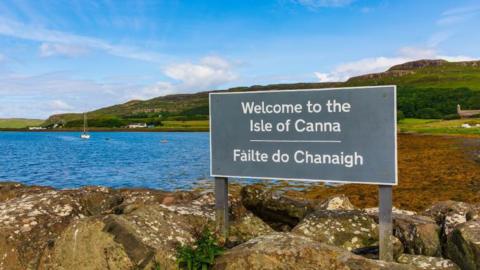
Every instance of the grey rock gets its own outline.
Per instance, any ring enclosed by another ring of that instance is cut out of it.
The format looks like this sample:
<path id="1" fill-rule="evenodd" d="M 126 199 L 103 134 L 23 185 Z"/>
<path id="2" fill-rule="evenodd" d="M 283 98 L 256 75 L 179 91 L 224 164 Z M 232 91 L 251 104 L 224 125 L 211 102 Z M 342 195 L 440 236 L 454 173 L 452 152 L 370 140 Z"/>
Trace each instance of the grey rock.
<path id="1" fill-rule="evenodd" d="M 394 235 L 403 243 L 405 252 L 410 254 L 432 256 L 441 256 L 442 252 L 440 240 L 440 229 L 433 219 L 424 216 L 412 215 L 407 215 L 393 214 L 394 230 Z"/>
<path id="2" fill-rule="evenodd" d="M 63 231 L 72 221 L 83 217 L 82 212 L 82 207 L 78 199 L 55 190 L 45 188 L 35 189 L 30 193 L 24 190 L 19 186 L 15 192 L 20 191 L 19 196 L 10 196 L 0 203 L 0 266 L 4 269 L 14 270 L 19 269 L 35 269 L 42 256 L 42 251 L 60 235 Z"/>
<path id="3" fill-rule="evenodd" d="M 313 239 L 317 241 L 345 248 L 351 250 L 374 245 L 378 240 L 378 227 L 372 218 L 362 211 L 358 210 L 319 210 L 310 214 L 301 221 L 292 231 L 292 233 L 300 234 Z"/>
<path id="4" fill-rule="evenodd" d="M 233 221 L 229 228 L 229 241 L 233 244 L 237 245 L 259 236 L 273 233 L 274 231 L 271 227 L 262 220 L 254 215 L 250 212 L 246 212 L 245 214 Z"/>
<path id="5" fill-rule="evenodd" d="M 315 210 L 353 210 L 356 208 L 353 205 L 345 195 L 337 195 L 329 198 L 319 204 L 315 207 Z"/>
<path id="6" fill-rule="evenodd" d="M 447 242 L 447 256 L 453 261 L 459 265 L 462 269 L 469 270 L 476 270 L 480 269 L 480 220 L 472 220 L 465 223 L 459 225 L 448 235 Z"/>
<path id="7" fill-rule="evenodd" d="M 217 259 L 213 269 L 220 270 L 228 270 L 247 269 L 251 270 L 288 269 L 321 269 L 368 270 L 398 270 L 417 269 L 417 267 L 367 259 L 363 257 L 355 255 L 343 249 L 318 242 L 306 237 L 289 233 L 274 233 L 258 237 L 227 251 Z"/>
<path id="8" fill-rule="evenodd" d="M 431 257 L 420 255 L 402 254 L 397 260 L 398 263 L 413 265 L 421 269 L 432 270 L 461 270 L 458 266 L 450 260 L 439 257 Z"/>
<path id="9" fill-rule="evenodd" d="M 442 239 L 446 240 L 447 236 L 452 232 L 457 225 L 464 223 L 471 219 L 473 214 L 474 206 L 467 203 L 449 200 L 436 203 L 424 211 L 424 215 L 432 217 L 437 223 L 441 227 L 442 233 Z"/>
<path id="10" fill-rule="evenodd" d="M 105 224 L 100 218 L 88 218 L 75 221 L 65 230 L 55 242 L 54 246 L 48 250 L 47 255 L 44 256 L 39 268 L 44 269 L 71 270 L 69 269 L 82 270 L 92 270 L 115 269 L 123 270 L 134 269 L 135 265 L 129 257 L 122 245 L 114 240 L 114 236 L 104 231 Z"/>
<path id="11" fill-rule="evenodd" d="M 281 191 L 273 191 L 267 188 L 263 185 L 258 184 L 256 185 L 251 185 L 243 187 L 241 191 L 242 204 L 249 210 L 266 222 L 273 228 L 279 230 L 287 225 L 287 229 L 292 228 L 298 224 L 307 214 L 313 210 L 312 204 L 308 201 L 295 199 L 284 195 Z"/>

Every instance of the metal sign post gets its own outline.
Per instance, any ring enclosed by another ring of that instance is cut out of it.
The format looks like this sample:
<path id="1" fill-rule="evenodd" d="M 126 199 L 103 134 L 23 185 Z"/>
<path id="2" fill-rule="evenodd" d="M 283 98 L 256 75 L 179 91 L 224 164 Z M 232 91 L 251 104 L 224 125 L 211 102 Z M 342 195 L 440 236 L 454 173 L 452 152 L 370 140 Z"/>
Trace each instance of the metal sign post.
<path id="1" fill-rule="evenodd" d="M 393 248 L 391 240 L 392 233 L 393 229 L 392 224 L 392 186 L 379 185 L 379 259 L 386 261 L 393 261 Z"/>
<path id="2" fill-rule="evenodd" d="M 228 212 L 229 214 L 228 207 L 228 178 L 220 177 L 215 177 L 215 219 L 217 227 L 220 229 L 224 237 L 227 238 L 228 236 Z"/>

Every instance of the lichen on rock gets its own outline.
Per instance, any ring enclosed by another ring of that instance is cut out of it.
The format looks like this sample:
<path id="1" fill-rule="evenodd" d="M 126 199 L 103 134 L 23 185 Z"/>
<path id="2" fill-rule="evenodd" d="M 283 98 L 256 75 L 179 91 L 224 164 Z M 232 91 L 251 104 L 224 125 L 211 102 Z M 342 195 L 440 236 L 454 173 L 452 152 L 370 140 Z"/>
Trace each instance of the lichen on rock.
<path id="1" fill-rule="evenodd" d="M 475 270 L 480 269 L 480 220 L 472 220 L 465 223 L 459 225 L 448 235 L 447 244 L 447 256 L 456 263 L 463 269 L 468 270 Z"/>
<path id="2" fill-rule="evenodd" d="M 461 270 L 458 266 L 450 260 L 439 257 L 431 257 L 420 255 L 402 254 L 397 260 L 398 263 L 407 264 L 415 266 L 421 269 L 430 270 Z"/>
<path id="3" fill-rule="evenodd" d="M 440 237 L 440 229 L 433 219 L 424 216 L 414 215 L 409 215 L 393 214 L 394 235 L 403 243 L 404 247 L 405 253 L 430 256 L 441 256 L 442 252 Z"/>
<path id="4" fill-rule="evenodd" d="M 357 270 L 361 269 L 378 270 L 398 270 L 417 269 L 411 266 L 372 260 L 359 256 L 353 254 L 343 249 L 315 241 L 307 237 L 291 233 L 276 233 L 260 236 L 229 250 L 217 259 L 214 269 L 221 270 L 227 270 L 248 269 L 252 270 L 287 269 L 330 269 Z"/>
<path id="5" fill-rule="evenodd" d="M 305 217 L 292 231 L 292 233 L 300 234 L 321 242 L 337 246 L 350 250 L 374 245 L 378 240 L 378 227 L 374 220 L 368 216 L 365 212 L 358 210 L 318 210 Z"/>

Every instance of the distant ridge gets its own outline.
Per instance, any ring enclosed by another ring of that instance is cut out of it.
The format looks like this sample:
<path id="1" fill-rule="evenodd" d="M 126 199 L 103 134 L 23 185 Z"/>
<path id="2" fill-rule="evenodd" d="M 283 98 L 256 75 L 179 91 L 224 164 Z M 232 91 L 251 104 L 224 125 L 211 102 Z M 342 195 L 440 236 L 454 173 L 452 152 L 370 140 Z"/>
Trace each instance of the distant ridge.
<path id="1" fill-rule="evenodd" d="M 158 97 L 147 100 L 132 100 L 122 104 L 102 108 L 88 113 L 88 118 L 94 121 L 97 118 L 115 119 L 118 123 L 132 121 L 127 119 L 141 119 L 161 116 L 164 119 L 180 120 L 203 119 L 208 115 L 208 93 L 215 91 L 251 91 L 270 90 L 305 89 L 335 87 L 394 84 L 398 86 L 399 92 L 399 97 L 405 93 L 407 88 L 410 96 L 414 91 L 442 89 L 444 98 L 439 97 L 442 101 L 436 102 L 451 102 L 447 99 L 459 99 L 467 94 L 458 94 L 448 97 L 448 90 L 467 88 L 471 91 L 476 92 L 480 90 L 480 61 L 451 62 L 439 59 L 431 60 L 425 59 L 405 63 L 393 66 L 384 72 L 369 74 L 353 77 L 344 82 L 308 83 L 275 84 L 267 85 L 255 85 L 248 87 L 236 87 L 224 90 L 214 90 L 189 94 L 177 94 Z M 49 125 L 60 122 L 73 124 L 81 118 L 81 114 L 60 114 L 50 116 L 43 125 Z M 477 106 L 466 101 L 461 105 L 467 108 Z M 434 107 L 435 104 L 415 105 L 415 110 L 419 110 L 418 106 Z M 448 104 L 448 107 L 452 107 L 452 114 L 456 111 L 456 103 L 452 105 Z M 450 109 L 442 108 L 442 114 L 446 114 Z M 451 101 L 462 103 L 462 100 Z"/>
<path id="2" fill-rule="evenodd" d="M 448 61 L 440 59 L 436 60 L 432 60 L 424 59 L 423 60 L 419 60 L 403 63 L 404 64 L 395 65 L 388 69 L 388 71 L 401 70 L 413 70 L 426 67 L 431 67 L 440 66 L 445 64 L 449 62 Z M 456 62 L 459 63 L 461 62 Z"/>
<path id="3" fill-rule="evenodd" d="M 456 65 L 460 67 L 480 67 L 480 61 L 472 61 L 450 62 L 445 60 L 439 59 L 432 60 L 424 59 L 403 63 L 404 64 L 395 65 L 388 69 L 387 71 L 383 72 L 367 74 L 353 77 L 347 80 L 347 82 L 354 82 L 359 80 L 368 79 L 382 78 L 391 77 L 399 77 L 412 74 L 415 74 L 415 71 L 423 68 L 440 67 L 450 64 Z"/>

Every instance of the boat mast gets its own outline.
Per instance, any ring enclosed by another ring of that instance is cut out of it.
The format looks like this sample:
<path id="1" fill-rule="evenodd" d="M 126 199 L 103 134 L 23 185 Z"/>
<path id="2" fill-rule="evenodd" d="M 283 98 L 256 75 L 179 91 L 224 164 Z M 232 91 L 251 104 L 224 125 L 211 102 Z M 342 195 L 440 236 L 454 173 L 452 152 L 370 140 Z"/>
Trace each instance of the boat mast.
<path id="1" fill-rule="evenodd" d="M 85 112 L 84 114 L 84 121 L 83 132 L 85 135 L 86 131 L 87 119 L 87 116 Z"/>

